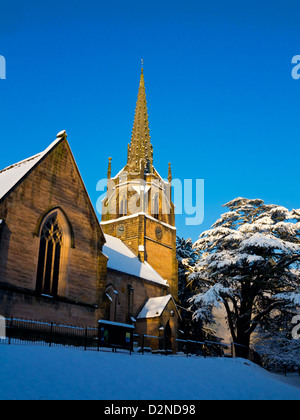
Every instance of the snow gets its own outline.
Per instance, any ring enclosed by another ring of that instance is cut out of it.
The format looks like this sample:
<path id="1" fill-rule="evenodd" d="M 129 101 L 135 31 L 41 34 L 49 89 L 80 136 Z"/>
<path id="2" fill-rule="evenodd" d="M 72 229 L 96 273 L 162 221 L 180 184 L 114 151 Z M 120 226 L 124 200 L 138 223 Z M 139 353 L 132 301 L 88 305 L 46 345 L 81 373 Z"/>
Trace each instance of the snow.
<path id="1" fill-rule="evenodd" d="M 195 304 L 200 303 L 203 305 L 211 305 L 213 304 L 217 306 L 215 307 L 219 307 L 218 302 L 223 299 L 219 296 L 223 293 L 227 295 L 231 295 L 232 293 L 232 289 L 224 287 L 221 283 L 216 283 L 207 291 L 202 294 L 200 293 L 196 295 L 193 299 Z"/>
<path id="2" fill-rule="evenodd" d="M 112 223 L 117 221 L 120 222 L 127 219 L 134 218 L 138 216 L 144 216 L 147 218 L 156 222 L 158 222 L 163 226 L 167 227 L 175 231 L 177 230 L 177 228 L 164 222 L 158 220 L 152 216 L 144 212 L 139 212 L 131 215 L 127 215 L 116 219 L 111 219 L 107 221 L 103 221 L 102 220 L 101 225 L 104 225 Z"/>
<path id="3" fill-rule="evenodd" d="M 148 300 L 137 317 L 137 319 L 147 318 L 160 317 L 162 313 L 172 297 L 170 294 L 169 295 L 160 297 L 150 298 Z"/>
<path id="4" fill-rule="evenodd" d="M 231 208 L 243 206 L 244 209 L 248 207 L 250 208 L 253 206 L 258 206 L 265 203 L 260 199 L 246 199 L 243 197 L 239 197 L 237 198 L 236 198 L 223 205 L 223 207 L 226 207 Z"/>
<path id="5" fill-rule="evenodd" d="M 133 325 L 129 324 L 121 323 L 112 321 L 102 320 L 98 320 L 98 323 L 101 324 L 116 326 L 128 328 L 134 329 L 135 327 Z"/>
<path id="6" fill-rule="evenodd" d="M 300 400 L 300 388 L 283 383 L 287 378 L 272 374 L 244 359 L 210 358 L 175 356 L 129 354 L 98 352 L 40 346 L 0 345 L 0 378 L 0 400 L 170 400 Z M 295 376 L 292 381 L 300 385 Z"/>
<path id="7" fill-rule="evenodd" d="M 166 280 L 165 280 L 151 267 L 149 263 L 145 262 L 141 262 L 138 258 L 121 240 L 110 235 L 105 234 L 106 243 L 103 248 L 103 253 L 109 258 L 107 264 L 108 268 L 139 277 L 150 281 L 164 285 L 168 285 Z"/>
<path id="8" fill-rule="evenodd" d="M 300 292 L 283 292 L 285 293 L 276 294 L 274 297 L 280 300 L 282 299 L 290 302 L 294 305 L 296 306 L 300 306 Z"/>
<path id="9" fill-rule="evenodd" d="M 110 300 L 111 303 L 113 300 L 108 293 L 105 293 L 106 297 Z"/>
<path id="10" fill-rule="evenodd" d="M 45 151 L 8 167 L 0 171 L 0 199 L 4 197 L 28 172 L 35 167 L 36 164 L 41 161 L 46 154 L 50 152 L 57 143 L 61 141 L 61 136 L 53 142 L 50 145 Z"/>
<path id="11" fill-rule="evenodd" d="M 206 256 L 200 260 L 197 266 L 199 269 L 202 265 L 204 268 L 207 264 L 210 269 L 216 269 L 221 270 L 222 268 L 226 268 L 231 266 L 235 266 L 239 264 L 246 263 L 250 265 L 253 263 L 264 262 L 264 258 L 260 256 L 256 255 L 249 254 L 242 252 L 224 251 L 216 252 L 210 255 Z"/>
<path id="12" fill-rule="evenodd" d="M 252 247 L 259 248 L 268 248 L 266 249 L 272 248 L 281 250 L 287 252 L 291 250 L 294 251 L 299 251 L 299 245 L 286 241 L 277 238 L 272 235 L 268 235 L 257 233 L 241 242 L 241 250 Z"/>
<path id="13" fill-rule="evenodd" d="M 113 180 L 118 178 L 123 171 L 124 171 L 125 167 L 123 167 L 117 174 L 116 176 L 110 178 Z"/>

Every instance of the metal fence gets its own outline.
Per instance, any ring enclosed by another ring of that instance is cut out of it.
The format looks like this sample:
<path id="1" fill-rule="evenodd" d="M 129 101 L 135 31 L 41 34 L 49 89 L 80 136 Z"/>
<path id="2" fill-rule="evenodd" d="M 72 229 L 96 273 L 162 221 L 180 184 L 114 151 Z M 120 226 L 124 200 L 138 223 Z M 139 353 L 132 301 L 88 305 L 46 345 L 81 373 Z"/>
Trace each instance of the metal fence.
<path id="1" fill-rule="evenodd" d="M 0 338 L 0 344 L 37 344 L 52 347 L 61 346 L 93 351 L 111 351 L 115 352 L 124 351 L 131 353 L 132 351 L 138 354 L 145 354 L 147 353 L 168 355 L 174 353 L 174 349 L 177 354 L 189 356 L 192 355 L 206 357 L 212 356 L 216 357 L 220 356 L 235 357 L 234 347 L 238 344 L 232 343 L 228 344 L 224 343 L 209 341 L 197 341 L 193 340 L 177 339 L 173 342 L 165 340 L 164 336 L 159 336 L 133 333 L 133 339 L 129 345 L 113 344 L 115 343 L 104 344 L 101 338 L 101 327 L 84 327 L 51 322 L 44 322 L 19 318 L 4 318 L 5 322 L 5 337 Z M 253 353 L 250 349 L 249 354 L 249 358 L 254 361 Z"/>
<path id="2" fill-rule="evenodd" d="M 200 341 L 181 339 L 177 339 L 172 343 L 165 341 L 164 337 L 142 334 L 134 334 L 134 343 L 133 350 L 138 353 L 142 353 L 163 354 L 167 355 L 173 353 L 175 348 L 177 354 L 192 355 L 207 357 L 210 356 L 227 356 L 234 357 L 233 344 L 228 344 L 210 341 Z"/>
<path id="3" fill-rule="evenodd" d="M 193 356 L 210 357 L 225 357 L 236 358 L 236 347 L 240 347 L 246 349 L 247 358 L 257 364 L 261 364 L 260 357 L 258 353 L 251 348 L 248 348 L 235 342 L 227 343 L 219 342 L 204 340 L 206 341 L 199 341 L 187 339 L 177 339 L 170 346 L 170 342 L 166 343 L 163 337 L 144 334 L 133 334 L 134 341 L 133 346 L 133 351 L 143 354 L 147 354 L 147 353 L 168 355 L 174 353 L 174 348 L 177 355 Z"/>
<path id="4" fill-rule="evenodd" d="M 126 351 L 131 353 L 132 348 L 129 346 L 123 346 L 122 348 L 118 345 L 110 344 L 105 346 L 100 339 L 100 327 L 84 327 L 51 322 L 44 322 L 19 318 L 5 318 L 6 326 L 6 335 L 0 339 L 0 344 L 13 344 L 17 345 L 32 344 L 44 345 L 51 347 L 70 347 L 84 350 L 101 351 L 105 350 L 116 351 Z"/>

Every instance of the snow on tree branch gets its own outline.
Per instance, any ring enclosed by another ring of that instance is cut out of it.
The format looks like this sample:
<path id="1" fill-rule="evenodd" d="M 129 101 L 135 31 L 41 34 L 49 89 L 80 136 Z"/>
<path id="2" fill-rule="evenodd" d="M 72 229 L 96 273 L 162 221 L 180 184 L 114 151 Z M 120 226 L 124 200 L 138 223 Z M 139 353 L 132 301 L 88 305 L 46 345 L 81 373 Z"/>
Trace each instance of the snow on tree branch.
<path id="1" fill-rule="evenodd" d="M 277 299 L 287 301 L 285 302 L 289 303 L 293 305 L 291 306 L 300 307 L 300 291 L 298 292 L 288 292 L 276 294 L 274 297 Z"/>
<path id="2" fill-rule="evenodd" d="M 249 344 L 250 335 L 261 320 L 269 315 L 274 310 L 278 308 L 279 300 L 282 305 L 289 300 L 299 305 L 298 294 L 300 287 L 300 209 L 289 211 L 286 207 L 270 204 L 266 204 L 260 199 L 248 199 L 240 197 L 228 202 L 225 206 L 230 209 L 220 217 L 209 230 L 203 232 L 193 246 L 199 257 L 197 264 L 192 269 L 193 273 L 189 275 L 190 280 L 198 279 L 203 288 L 202 292 L 197 294 L 191 301 L 195 308 L 195 317 L 204 316 L 204 312 L 223 303 L 226 309 L 228 320 L 235 337 L 245 344 Z"/>

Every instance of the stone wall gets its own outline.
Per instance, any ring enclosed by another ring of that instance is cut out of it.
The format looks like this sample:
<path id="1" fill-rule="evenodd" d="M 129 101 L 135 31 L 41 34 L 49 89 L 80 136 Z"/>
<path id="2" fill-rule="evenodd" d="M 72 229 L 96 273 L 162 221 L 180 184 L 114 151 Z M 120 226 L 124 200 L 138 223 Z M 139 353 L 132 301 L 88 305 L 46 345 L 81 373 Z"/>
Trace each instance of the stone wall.
<path id="1" fill-rule="evenodd" d="M 178 263 L 176 257 L 176 231 L 175 229 L 148 216 L 144 215 L 135 215 L 137 216 L 126 217 L 109 222 L 101 224 L 103 231 L 108 234 L 119 238 L 139 257 L 141 261 L 145 260 L 160 274 L 163 279 L 167 280 L 170 287 L 170 292 L 176 300 L 178 296 Z M 144 251 L 139 251 L 139 245 L 144 246 Z M 118 228 L 122 226 L 122 231 Z"/>
<path id="2" fill-rule="evenodd" d="M 108 302 L 110 310 L 110 320 L 113 321 L 125 323 L 132 323 L 128 316 L 129 312 L 128 300 L 130 292 L 128 286 L 131 286 L 133 290 L 133 295 L 132 316 L 136 318 L 146 302 L 149 298 L 163 296 L 169 293 L 167 286 L 163 286 L 131 275 L 108 269 L 107 272 L 107 290 L 109 294 L 113 299 L 112 303 Z M 116 318 L 114 320 L 116 299 L 114 290 L 118 292 Z"/>
<path id="3" fill-rule="evenodd" d="M 0 219 L 4 219 L 0 245 L 0 314 L 52 320 L 54 316 L 53 307 L 57 309 L 57 316 L 61 322 L 69 322 L 75 318 L 80 320 L 80 310 L 84 321 L 93 324 L 96 318 L 103 318 L 102 300 L 106 285 L 106 259 L 101 252 L 104 241 L 104 237 L 89 199 L 67 140 L 63 138 L 9 194 L 0 201 Z M 79 306 L 74 309 L 70 303 L 46 303 L 25 293 L 22 298 L 18 291 L 18 298 L 5 290 L 12 286 L 20 290 L 34 292 L 36 288 L 36 278 L 40 239 L 39 230 L 44 217 L 47 213 L 55 208 L 59 209 L 69 223 L 72 238 L 65 269 L 67 273 L 63 296 L 70 302 L 78 302 Z M 88 305 L 88 310 L 79 304 Z M 89 310 L 96 305 L 100 308 Z"/>

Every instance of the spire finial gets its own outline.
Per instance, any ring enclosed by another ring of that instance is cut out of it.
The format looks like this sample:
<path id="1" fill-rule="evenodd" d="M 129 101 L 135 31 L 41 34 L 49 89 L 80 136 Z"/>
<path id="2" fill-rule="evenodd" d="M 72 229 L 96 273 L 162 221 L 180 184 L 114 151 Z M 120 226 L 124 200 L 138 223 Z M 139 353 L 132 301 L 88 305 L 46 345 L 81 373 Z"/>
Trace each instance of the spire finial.
<path id="1" fill-rule="evenodd" d="M 142 58 L 141 61 L 141 70 L 143 74 L 144 63 L 144 61 Z"/>

